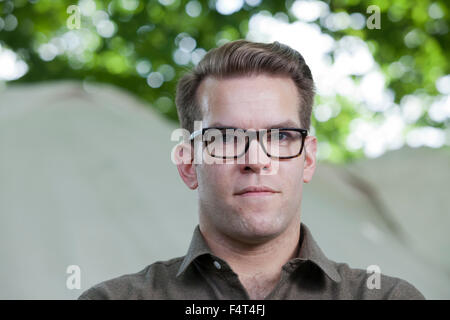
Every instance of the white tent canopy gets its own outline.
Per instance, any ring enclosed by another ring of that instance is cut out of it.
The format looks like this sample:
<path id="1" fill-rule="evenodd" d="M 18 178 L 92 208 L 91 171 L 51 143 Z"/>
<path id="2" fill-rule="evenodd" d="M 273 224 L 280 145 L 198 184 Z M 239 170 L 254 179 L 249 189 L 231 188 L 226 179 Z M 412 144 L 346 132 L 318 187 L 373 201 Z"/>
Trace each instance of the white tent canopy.
<path id="1" fill-rule="evenodd" d="M 0 271 L 0 299 L 72 299 L 94 284 L 127 273 L 133 273 L 156 261 L 184 255 L 197 222 L 197 195 L 183 184 L 171 159 L 171 152 L 176 142 L 169 139 L 177 125 L 162 118 L 137 99 L 116 88 L 104 85 L 86 86 L 76 82 L 60 82 L 12 86 L 0 92 L 0 252 L 2 260 Z M 376 159 L 361 161 L 345 167 L 319 163 L 312 182 L 304 186 L 302 217 L 329 258 L 364 270 L 370 265 L 378 265 L 383 273 L 408 280 L 428 298 L 450 298 L 450 237 L 446 229 L 450 221 L 450 203 L 448 190 L 450 154 L 448 150 L 423 148 L 415 149 L 404 148 Z M 66 288 L 67 270 L 68 265 L 78 265 L 81 270 L 81 290 Z"/>

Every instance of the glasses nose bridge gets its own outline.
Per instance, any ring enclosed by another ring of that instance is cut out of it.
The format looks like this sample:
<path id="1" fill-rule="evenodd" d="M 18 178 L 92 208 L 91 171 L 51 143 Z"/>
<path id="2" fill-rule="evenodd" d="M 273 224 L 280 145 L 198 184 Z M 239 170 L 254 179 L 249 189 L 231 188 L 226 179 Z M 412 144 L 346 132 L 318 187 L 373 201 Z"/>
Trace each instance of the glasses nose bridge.
<path id="1" fill-rule="evenodd" d="M 257 140 L 257 143 L 261 148 L 264 154 L 265 155 L 270 158 L 270 157 L 267 152 L 266 148 L 263 143 L 264 139 L 264 135 L 266 134 L 267 130 L 263 129 L 259 130 L 246 130 L 246 138 L 248 139 L 246 142 L 246 146 L 244 154 L 245 157 L 250 156 L 249 152 L 252 141 L 255 139 Z M 252 133 L 250 134 L 247 133 Z M 258 152 L 257 155 L 258 157 Z"/>

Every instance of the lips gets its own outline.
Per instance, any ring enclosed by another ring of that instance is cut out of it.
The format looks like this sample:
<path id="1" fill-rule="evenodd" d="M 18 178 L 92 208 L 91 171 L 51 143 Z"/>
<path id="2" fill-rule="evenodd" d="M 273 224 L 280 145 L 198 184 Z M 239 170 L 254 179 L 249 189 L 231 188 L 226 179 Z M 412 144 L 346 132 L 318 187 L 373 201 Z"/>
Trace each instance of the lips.
<path id="1" fill-rule="evenodd" d="M 269 195 L 277 193 L 279 193 L 279 191 L 277 191 L 269 187 L 265 186 L 250 186 L 245 188 L 244 188 L 234 194 L 237 195 L 243 195 L 247 196 L 248 195 Z"/>

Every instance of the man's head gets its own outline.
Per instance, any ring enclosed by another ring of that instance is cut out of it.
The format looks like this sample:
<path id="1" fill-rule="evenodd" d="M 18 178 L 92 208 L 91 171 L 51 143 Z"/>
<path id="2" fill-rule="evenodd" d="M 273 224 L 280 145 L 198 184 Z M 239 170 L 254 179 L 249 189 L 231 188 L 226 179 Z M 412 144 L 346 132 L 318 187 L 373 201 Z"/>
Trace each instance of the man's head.
<path id="1" fill-rule="evenodd" d="M 292 79 L 298 92 L 298 113 L 303 128 L 310 130 L 310 120 L 314 96 L 314 84 L 311 72 L 300 53 L 293 49 L 277 42 L 269 44 L 252 42 L 244 40 L 236 40 L 209 51 L 193 70 L 182 77 L 178 83 L 177 89 L 176 100 L 178 115 L 182 128 L 192 132 L 195 120 L 201 120 L 203 116 L 203 111 L 200 105 L 198 89 L 203 80 L 209 77 L 219 79 L 260 74 L 280 75 Z"/>
<path id="2" fill-rule="evenodd" d="M 309 129 L 311 112 L 314 95 L 314 85 L 311 73 L 303 58 L 297 51 L 276 42 L 272 44 L 255 43 L 239 40 L 210 51 L 191 73 L 184 76 L 179 82 L 176 101 L 180 120 L 182 127 L 192 132 L 194 120 L 202 120 L 202 127 L 222 126 L 246 129 L 291 128 Z M 229 161 L 224 164 L 179 164 L 178 168 L 183 181 L 192 189 L 198 188 L 200 224 L 202 231 L 250 244 L 268 240 L 277 236 L 289 229 L 299 228 L 303 182 L 310 182 L 315 169 L 316 138 L 308 135 L 305 141 L 303 151 L 300 156 L 291 159 L 281 160 L 268 157 L 262 150 L 257 140 L 251 142 L 243 162 Z M 271 188 L 272 192 L 247 192 L 249 187 Z M 185 149 L 179 153 L 180 158 L 183 152 L 190 152 Z"/>

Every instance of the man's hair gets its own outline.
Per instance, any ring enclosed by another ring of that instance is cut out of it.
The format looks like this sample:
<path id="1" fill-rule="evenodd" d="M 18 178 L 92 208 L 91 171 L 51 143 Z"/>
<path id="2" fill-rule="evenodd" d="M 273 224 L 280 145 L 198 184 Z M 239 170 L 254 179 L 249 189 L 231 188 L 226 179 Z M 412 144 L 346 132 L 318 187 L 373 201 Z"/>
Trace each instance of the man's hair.
<path id="1" fill-rule="evenodd" d="M 209 76 L 218 79 L 222 79 L 240 76 L 249 76 L 263 74 L 288 77 L 293 80 L 298 90 L 300 100 L 299 113 L 300 122 L 303 128 L 310 130 L 310 120 L 315 91 L 313 78 L 310 70 L 301 54 L 288 46 L 275 41 L 269 44 L 239 40 L 225 44 L 208 52 L 193 70 L 184 75 L 178 82 L 176 94 L 176 106 L 181 127 L 193 133 L 194 120 L 202 120 L 202 111 L 197 99 L 197 90 L 202 80 Z"/>

